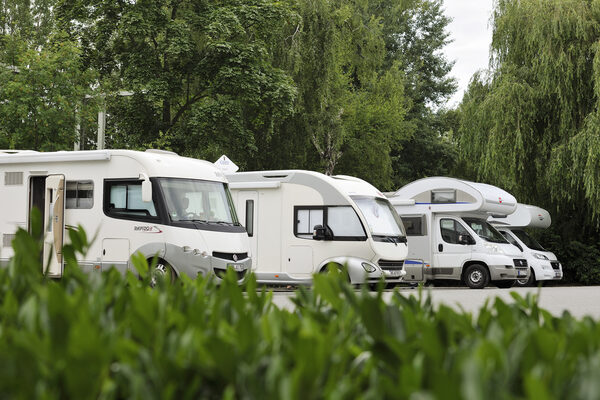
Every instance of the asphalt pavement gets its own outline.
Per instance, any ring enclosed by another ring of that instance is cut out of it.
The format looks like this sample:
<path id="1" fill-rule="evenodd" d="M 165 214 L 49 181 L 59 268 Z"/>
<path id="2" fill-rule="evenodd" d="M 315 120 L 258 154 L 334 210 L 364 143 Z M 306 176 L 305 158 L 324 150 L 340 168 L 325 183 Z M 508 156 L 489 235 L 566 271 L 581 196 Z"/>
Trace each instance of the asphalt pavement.
<path id="1" fill-rule="evenodd" d="M 441 287 L 423 287 L 423 295 L 430 295 L 435 305 L 444 304 L 476 314 L 487 299 L 491 305 L 495 298 L 500 298 L 507 303 L 511 303 L 515 301 L 510 293 L 515 292 L 524 297 L 529 293 L 538 296 L 538 305 L 558 317 L 566 312 L 577 318 L 588 316 L 600 321 L 600 286 L 552 286 L 550 287 L 537 287 L 501 289 L 490 287 L 481 290 L 458 287 L 447 288 Z M 275 304 L 280 308 L 293 309 L 294 305 L 291 301 L 295 291 L 276 291 L 273 298 Z M 418 290 L 414 288 L 402 287 L 395 289 L 404 296 L 417 295 Z M 389 290 L 384 293 L 384 299 L 389 300 L 394 292 Z"/>

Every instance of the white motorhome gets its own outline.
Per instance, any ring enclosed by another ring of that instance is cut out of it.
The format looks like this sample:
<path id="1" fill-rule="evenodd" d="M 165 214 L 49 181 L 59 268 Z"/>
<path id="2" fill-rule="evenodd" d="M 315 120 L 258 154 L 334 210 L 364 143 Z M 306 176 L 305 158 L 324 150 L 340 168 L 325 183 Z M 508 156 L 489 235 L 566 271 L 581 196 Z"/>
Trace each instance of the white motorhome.
<path id="1" fill-rule="evenodd" d="M 401 222 L 388 201 L 375 187 L 360 179 L 346 176 L 327 176 L 317 172 L 298 170 L 284 170 L 234 173 L 227 175 L 235 204 L 249 235 L 254 271 L 259 282 L 271 284 L 310 284 L 314 273 L 322 272 L 331 262 L 340 267 L 346 265 L 351 283 L 356 284 L 378 282 L 383 276 L 388 283 L 399 282 L 404 275 L 403 264 L 407 254 L 406 241 Z"/>
<path id="2" fill-rule="evenodd" d="M 62 277 L 64 270 L 62 248 L 66 238 L 65 229 L 74 229 L 80 224 L 90 236 L 96 237 L 86 256 L 78 262 L 85 271 L 96 271 L 114 267 L 123 272 L 131 268 L 130 256 L 138 251 L 149 259 L 158 256 L 155 273 L 164 274 L 171 280 L 182 274 L 193 277 L 215 273 L 220 277 L 230 265 L 234 268 L 241 280 L 251 265 L 248 240 L 245 230 L 238 221 L 224 174 L 210 162 L 178 156 L 174 153 L 157 150 L 143 152 L 124 150 L 99 150 L 95 151 L 36 152 L 32 151 L 0 151 L 0 233 L 2 240 L 0 251 L 0 263 L 7 264 L 13 253 L 11 243 L 18 228 L 28 229 L 30 212 L 36 206 L 41 212 L 45 222 L 44 261 L 50 257 L 51 263 L 43 267 L 50 277 Z"/>
<path id="3" fill-rule="evenodd" d="M 537 281 L 560 280 L 563 276 L 562 266 L 555 254 L 545 249 L 533 238 L 524 230 L 528 228 L 539 229 L 544 229 L 549 227 L 551 223 L 551 219 L 550 214 L 546 210 L 536 206 L 519 203 L 515 212 L 502 218 L 496 217 L 491 217 L 487 220 L 511 243 L 518 247 L 528 262 L 530 268 L 530 272 L 527 278 L 521 279 L 517 279 L 516 284 L 522 286 L 534 285 Z"/>
<path id="4" fill-rule="evenodd" d="M 515 211 L 517 201 L 511 194 L 495 186 L 445 177 L 432 177 L 418 180 L 408 184 L 400 189 L 391 196 L 390 200 L 401 217 L 407 232 L 409 255 L 409 259 L 422 259 L 425 265 L 423 280 L 447 279 L 463 281 L 470 288 L 483 288 L 492 280 L 497 287 L 511 287 L 517 279 L 527 278 L 528 271 L 527 262 L 518 249 L 506 241 L 502 235 L 485 220 L 491 215 L 507 215 Z M 410 265 L 406 265 L 407 281 L 422 276 L 412 273 Z"/>

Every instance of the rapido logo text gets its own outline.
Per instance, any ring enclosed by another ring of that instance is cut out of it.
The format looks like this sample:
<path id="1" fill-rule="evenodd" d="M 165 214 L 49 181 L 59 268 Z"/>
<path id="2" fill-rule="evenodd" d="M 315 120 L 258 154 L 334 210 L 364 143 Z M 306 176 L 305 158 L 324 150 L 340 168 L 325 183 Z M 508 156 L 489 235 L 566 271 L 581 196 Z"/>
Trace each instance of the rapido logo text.
<path id="1" fill-rule="evenodd" d="M 134 230 L 135 232 L 152 233 L 162 233 L 162 230 L 160 229 L 156 226 L 149 226 L 145 225 L 141 226 L 137 225 L 139 226 L 134 226 Z"/>

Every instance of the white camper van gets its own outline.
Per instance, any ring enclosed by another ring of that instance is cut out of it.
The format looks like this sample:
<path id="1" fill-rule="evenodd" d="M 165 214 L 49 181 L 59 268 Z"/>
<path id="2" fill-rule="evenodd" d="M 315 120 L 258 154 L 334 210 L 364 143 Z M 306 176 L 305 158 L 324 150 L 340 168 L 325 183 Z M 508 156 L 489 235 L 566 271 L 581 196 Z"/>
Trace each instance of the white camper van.
<path id="1" fill-rule="evenodd" d="M 399 282 L 404 275 L 403 264 L 407 254 L 406 241 L 401 222 L 388 201 L 376 188 L 363 180 L 346 176 L 330 177 L 317 172 L 297 170 L 245 172 L 227 175 L 236 207 L 250 237 L 251 254 L 254 261 L 252 268 L 259 282 L 273 284 L 311 284 L 312 274 L 324 271 L 328 264 L 347 265 L 350 281 L 354 284 L 377 282 L 383 276 L 387 282 Z"/>
<path id="2" fill-rule="evenodd" d="M 517 280 L 516 284 L 522 286 L 534 285 L 538 281 L 559 280 L 563 278 L 562 266 L 555 254 L 545 249 L 533 238 L 524 230 L 527 228 L 548 228 L 551 223 L 551 218 L 549 213 L 544 209 L 535 206 L 523 204 L 518 204 L 515 212 L 503 218 L 497 218 L 491 217 L 487 220 L 511 243 L 518 247 L 528 262 L 530 268 L 530 272 L 527 278 Z"/>
<path id="3" fill-rule="evenodd" d="M 409 255 L 409 259 L 422 259 L 425 265 L 423 280 L 447 279 L 454 280 L 461 280 L 470 288 L 483 288 L 492 280 L 497 287 L 511 287 L 517 279 L 527 279 L 528 269 L 526 258 L 485 220 L 491 215 L 505 215 L 513 213 L 517 203 L 515 198 L 504 190 L 491 185 L 471 182 L 445 177 L 432 177 L 418 180 L 406 185 L 393 194 L 390 200 L 401 217 L 407 232 Z M 421 277 L 411 272 L 411 265 L 406 265 L 407 281 Z"/>
<path id="4" fill-rule="evenodd" d="M 40 152 L 30 151 L 0 151 L 0 233 L 2 240 L 0 251 L 0 263 L 6 264 L 13 254 L 11 242 L 18 227 L 28 229 L 30 211 L 35 207 L 41 210 L 45 223 L 44 262 L 51 253 L 51 263 L 44 268 L 50 277 L 61 277 L 64 269 L 61 251 L 66 237 L 65 230 L 81 225 L 90 236 L 96 237 L 84 259 L 79 260 L 82 268 L 89 271 L 102 270 L 113 266 L 122 272 L 130 268 L 130 256 L 138 251 L 148 258 L 159 257 L 156 273 L 164 273 L 172 280 L 183 273 L 191 277 L 215 273 L 219 276 L 231 265 L 241 279 L 252 264 L 248 254 L 248 238 L 236 215 L 225 175 L 211 163 L 157 150 L 142 152 L 123 150 Z"/>

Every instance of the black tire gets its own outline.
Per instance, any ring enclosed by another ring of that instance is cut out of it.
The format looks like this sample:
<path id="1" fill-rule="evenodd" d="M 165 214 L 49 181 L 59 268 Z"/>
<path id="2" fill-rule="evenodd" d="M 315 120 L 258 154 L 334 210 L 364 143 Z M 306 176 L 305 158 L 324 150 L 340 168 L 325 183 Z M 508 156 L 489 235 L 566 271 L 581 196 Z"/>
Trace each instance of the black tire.
<path id="1" fill-rule="evenodd" d="M 331 262 L 323 266 L 319 272 L 319 273 L 326 274 L 328 273 L 330 269 L 335 269 L 341 273 L 344 269 L 344 267 L 337 263 Z M 348 283 L 352 283 L 349 274 L 347 274 L 347 281 Z"/>
<path id="2" fill-rule="evenodd" d="M 527 278 L 525 279 L 517 279 L 515 285 L 515 286 L 522 287 L 534 286 L 536 285 L 536 281 L 535 274 L 532 268 L 530 266 L 529 270 L 529 274 Z"/>
<path id="3" fill-rule="evenodd" d="M 485 266 L 478 264 L 473 264 L 466 268 L 464 275 L 464 281 L 466 285 L 470 288 L 475 289 L 482 289 L 486 287 L 489 282 L 490 278 L 489 272 Z"/>
<path id="4" fill-rule="evenodd" d="M 152 264 L 151 260 L 149 260 L 149 265 L 151 269 L 150 274 L 150 286 L 152 287 L 156 286 L 157 282 L 157 277 L 162 276 L 166 284 L 170 284 L 174 283 L 176 279 L 176 274 L 174 270 L 170 264 L 163 260 L 159 259 L 154 267 Z"/>
<path id="5" fill-rule="evenodd" d="M 516 280 L 499 280 L 501 281 L 496 281 L 495 284 L 498 288 L 507 289 L 513 287 L 515 284 Z"/>

